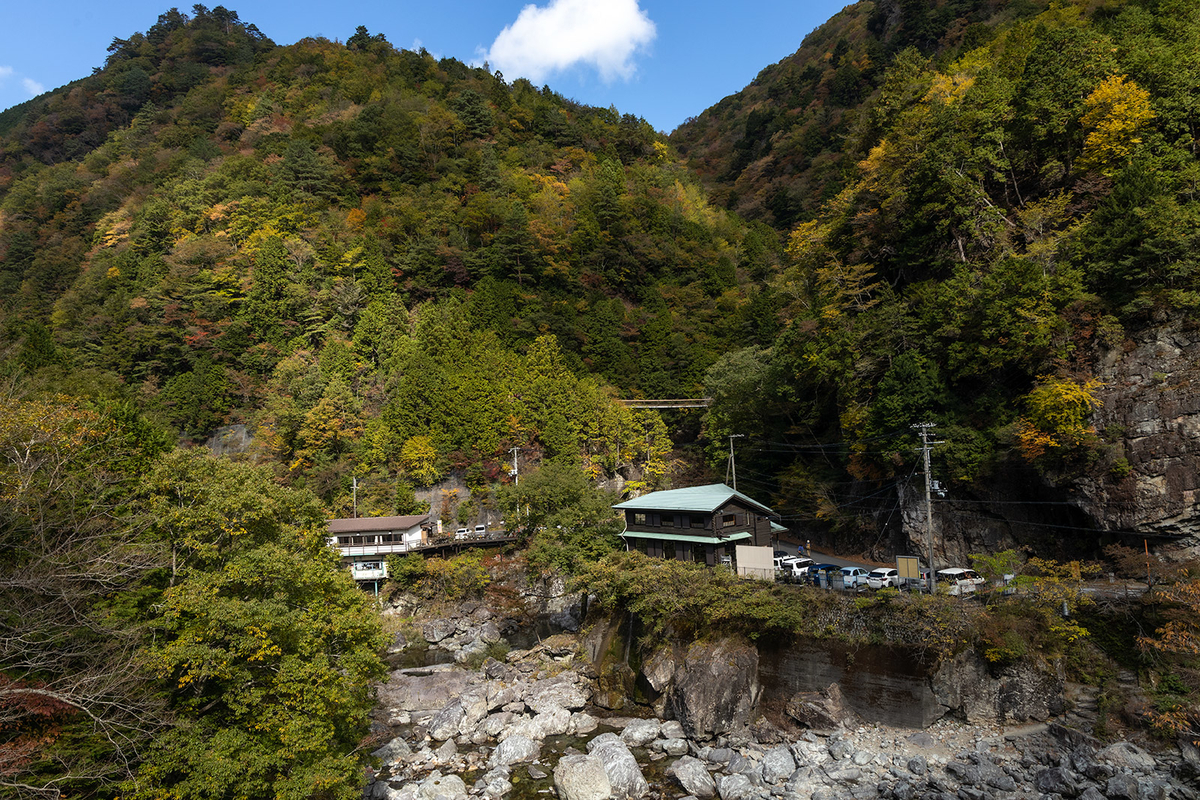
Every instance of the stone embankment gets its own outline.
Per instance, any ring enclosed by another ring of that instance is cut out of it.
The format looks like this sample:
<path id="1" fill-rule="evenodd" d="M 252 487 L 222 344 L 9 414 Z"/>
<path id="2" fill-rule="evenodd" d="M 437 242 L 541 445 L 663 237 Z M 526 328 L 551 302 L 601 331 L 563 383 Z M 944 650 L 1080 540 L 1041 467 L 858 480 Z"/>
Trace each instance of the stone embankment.
<path id="1" fill-rule="evenodd" d="M 395 671 L 379 689 L 375 728 L 382 746 L 373 753 L 378 763 L 364 790 L 364 800 L 443 800 L 557 797 L 561 800 L 628 800 L 632 798 L 719 798 L 723 800 L 831 800 L 838 798 L 924 798 L 972 800 L 1022 798 L 1141 800 L 1196 797 L 1196 750 L 1150 752 L 1129 742 L 1105 743 L 1055 722 L 1015 728 L 941 720 L 920 731 L 862 723 L 841 705 L 836 685 L 822 693 L 793 698 L 783 728 L 759 716 L 746 725 L 748 704 L 729 692 L 728 678 L 752 674 L 715 643 L 707 662 L 688 661 L 686 677 L 668 703 L 659 707 L 676 720 L 617 715 L 594 704 L 607 691 L 599 688 L 599 675 L 576 636 L 559 633 L 529 649 L 509 652 L 503 662 L 489 657 L 475 670 L 462 663 Z M 420 648 L 450 643 L 461 652 L 479 653 L 497 631 L 491 620 L 461 619 L 426 623 Z M 717 662 L 727 666 L 706 683 L 700 676 Z"/>

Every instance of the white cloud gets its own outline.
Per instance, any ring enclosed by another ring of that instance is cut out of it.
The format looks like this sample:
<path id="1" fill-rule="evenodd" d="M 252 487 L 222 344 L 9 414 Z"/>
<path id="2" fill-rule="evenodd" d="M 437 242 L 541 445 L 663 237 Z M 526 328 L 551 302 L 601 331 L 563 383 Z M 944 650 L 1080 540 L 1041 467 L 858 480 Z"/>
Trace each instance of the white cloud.
<path id="1" fill-rule="evenodd" d="M 540 84 L 549 74 L 581 64 L 594 67 L 605 81 L 630 78 L 635 71 L 633 55 L 655 39 L 656 26 L 638 6 L 638 0 L 551 0 L 546 7 L 527 5 L 522 9 L 515 22 L 502 30 L 486 55 L 490 65 L 510 78 L 522 76 Z"/>
<path id="2" fill-rule="evenodd" d="M 2 80 L 11 77 L 14 73 L 14 68 L 7 66 L 0 66 L 0 80 Z"/>
<path id="3" fill-rule="evenodd" d="M 45 91 L 45 87 L 41 83 L 29 78 L 22 78 L 21 82 L 26 91 L 33 97 L 41 94 Z"/>

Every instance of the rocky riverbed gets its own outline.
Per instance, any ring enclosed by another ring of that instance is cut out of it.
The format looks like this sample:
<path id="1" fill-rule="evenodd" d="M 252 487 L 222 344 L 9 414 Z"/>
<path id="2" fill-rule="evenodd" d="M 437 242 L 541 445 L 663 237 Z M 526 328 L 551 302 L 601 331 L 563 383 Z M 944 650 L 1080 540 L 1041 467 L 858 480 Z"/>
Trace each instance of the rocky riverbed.
<path id="1" fill-rule="evenodd" d="M 691 735 L 680 720 L 621 716 L 597 705 L 597 672 L 574 634 L 556 634 L 525 650 L 510 651 L 503 661 L 487 657 L 477 669 L 468 666 L 502 640 L 498 624 L 484 610 L 470 617 L 427 621 L 415 648 L 441 648 L 450 663 L 396 670 L 380 689 L 374 730 L 382 743 L 364 791 L 365 800 L 456 800 L 469 797 L 521 800 L 556 796 L 562 800 L 695 797 L 735 800 L 866 798 L 962 798 L 1062 798 L 1139 800 L 1200 797 L 1196 782 L 1197 754 L 1188 746 L 1150 751 L 1129 742 L 1103 743 L 1084 732 L 1057 722 L 1006 728 L 941 720 L 920 731 L 859 722 L 838 703 L 837 686 L 810 700 L 806 717 L 814 728 L 780 727 L 763 718 L 719 734 Z"/>

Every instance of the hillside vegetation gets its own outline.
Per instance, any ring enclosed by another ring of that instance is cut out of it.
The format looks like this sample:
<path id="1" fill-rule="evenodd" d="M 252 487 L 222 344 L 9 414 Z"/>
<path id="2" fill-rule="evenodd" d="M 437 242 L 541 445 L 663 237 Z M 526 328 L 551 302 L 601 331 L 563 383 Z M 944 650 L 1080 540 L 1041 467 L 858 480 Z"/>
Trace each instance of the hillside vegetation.
<path id="1" fill-rule="evenodd" d="M 500 477 L 515 446 L 530 457 L 579 459 L 598 476 L 626 466 L 651 483 L 663 476 L 669 444 L 658 416 L 614 405 L 613 396 L 694 396 L 718 355 L 748 341 L 769 342 L 773 326 L 757 284 L 778 269 L 779 238 L 708 205 L 696 181 L 673 158 L 669 147 L 642 119 L 572 103 L 550 91 L 422 52 L 401 51 L 362 28 L 343 44 L 317 38 L 278 48 L 232 11 L 197 7 L 191 16 L 169 11 L 146 33 L 114 41 L 104 70 L 0 117 L 0 267 L 7 368 L 75 393 L 122 396 L 186 437 L 201 438 L 225 422 L 252 423 L 267 456 L 332 502 L 347 502 L 350 472 L 418 487 L 460 468 L 475 487 Z M 395 498 L 385 498 L 377 510 L 396 510 Z"/>
<path id="2" fill-rule="evenodd" d="M 877 88 L 855 109 L 840 182 L 788 232 L 786 269 L 769 285 L 783 328 L 771 347 L 748 347 L 724 357 L 709 373 L 708 390 L 717 399 L 707 429 L 716 449 L 725 433 L 744 432 L 763 444 L 746 455 L 748 477 L 778 487 L 778 503 L 803 518 L 852 521 L 867 507 L 885 511 L 864 525 L 871 539 L 893 504 L 869 498 L 891 495 L 918 467 L 912 423 L 936 422 L 942 445 L 935 476 L 956 486 L 986 485 L 999 470 L 1033 466 L 1053 483 L 1081 477 L 1116 484 L 1128 476 L 1120 430 L 1095 431 L 1088 422 L 1097 401 L 1096 363 L 1101 353 L 1119 349 L 1129 333 L 1174 320 L 1189 324 L 1200 301 L 1194 252 L 1198 228 L 1195 89 L 1200 75 L 1192 53 L 1200 39 L 1200 17 L 1192 3 L 1134 1 L 1067 5 L 989 28 L 983 45 L 926 55 L 915 45 L 900 50 L 880 75 Z M 851 9 L 863 19 L 868 4 Z"/>

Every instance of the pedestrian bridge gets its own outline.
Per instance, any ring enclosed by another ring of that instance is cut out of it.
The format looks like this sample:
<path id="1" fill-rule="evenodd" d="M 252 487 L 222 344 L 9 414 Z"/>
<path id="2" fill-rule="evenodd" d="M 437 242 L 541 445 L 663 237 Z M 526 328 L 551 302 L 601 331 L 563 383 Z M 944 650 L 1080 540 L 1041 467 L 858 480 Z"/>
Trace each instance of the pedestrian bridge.
<path id="1" fill-rule="evenodd" d="M 617 401 L 628 408 L 665 409 L 678 409 L 705 408 L 711 406 L 713 398 L 695 398 L 693 399 L 623 399 Z"/>

